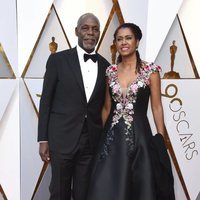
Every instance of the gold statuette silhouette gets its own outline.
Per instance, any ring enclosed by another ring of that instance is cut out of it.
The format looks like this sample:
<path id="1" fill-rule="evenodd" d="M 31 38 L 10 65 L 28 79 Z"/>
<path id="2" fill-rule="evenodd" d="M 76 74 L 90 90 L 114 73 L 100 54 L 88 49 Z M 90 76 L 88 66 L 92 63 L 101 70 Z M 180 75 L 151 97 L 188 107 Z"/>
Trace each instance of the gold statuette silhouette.
<path id="1" fill-rule="evenodd" d="M 112 58 L 111 56 L 112 60 L 112 64 L 115 64 L 116 60 L 116 55 L 117 51 L 116 46 L 114 42 L 114 39 L 113 42 L 111 46 L 110 47 L 111 54 Z"/>
<path id="2" fill-rule="evenodd" d="M 179 79 L 180 77 L 179 73 L 174 71 L 174 67 L 175 55 L 177 51 L 177 46 L 175 44 L 176 41 L 174 40 L 173 39 L 172 44 L 170 47 L 171 61 L 171 71 L 168 72 L 164 74 L 163 78 L 166 79 Z"/>
<path id="3" fill-rule="evenodd" d="M 52 37 L 52 41 L 53 42 L 49 43 L 49 49 L 51 52 L 52 53 L 56 53 L 58 45 L 55 41 L 55 37 Z"/>

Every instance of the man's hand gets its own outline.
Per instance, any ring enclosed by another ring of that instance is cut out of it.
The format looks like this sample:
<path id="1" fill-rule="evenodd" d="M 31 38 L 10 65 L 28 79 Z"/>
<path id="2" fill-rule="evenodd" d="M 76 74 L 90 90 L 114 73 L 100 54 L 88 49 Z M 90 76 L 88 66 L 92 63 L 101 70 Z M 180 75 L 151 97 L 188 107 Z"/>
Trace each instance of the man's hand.
<path id="1" fill-rule="evenodd" d="M 47 162 L 51 161 L 50 160 L 49 151 L 49 147 L 48 142 L 41 142 L 39 145 L 39 153 L 42 160 L 42 161 Z"/>

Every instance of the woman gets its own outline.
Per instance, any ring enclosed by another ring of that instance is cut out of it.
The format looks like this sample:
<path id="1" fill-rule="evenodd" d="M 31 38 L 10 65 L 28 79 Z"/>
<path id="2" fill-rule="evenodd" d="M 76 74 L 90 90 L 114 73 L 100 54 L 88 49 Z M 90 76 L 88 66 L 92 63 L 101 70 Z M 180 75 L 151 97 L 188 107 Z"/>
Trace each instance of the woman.
<path id="1" fill-rule="evenodd" d="M 106 99 L 103 114 L 103 120 L 105 122 L 105 135 L 99 149 L 99 153 L 95 161 L 91 181 L 88 200 L 166 200 L 170 200 L 174 199 L 173 183 L 173 179 L 171 171 L 170 161 L 165 147 L 163 138 L 165 128 L 164 124 L 163 111 L 161 100 L 160 79 L 159 72 L 161 68 L 153 63 L 149 63 L 142 60 L 137 49 L 142 35 L 140 28 L 136 25 L 131 23 L 125 23 L 118 27 L 114 34 L 114 39 L 119 56 L 118 64 L 109 66 L 106 72 L 108 82 L 107 87 Z M 150 95 L 153 116 L 158 133 L 155 140 L 152 140 L 153 137 L 147 117 L 147 112 L 149 97 Z"/>

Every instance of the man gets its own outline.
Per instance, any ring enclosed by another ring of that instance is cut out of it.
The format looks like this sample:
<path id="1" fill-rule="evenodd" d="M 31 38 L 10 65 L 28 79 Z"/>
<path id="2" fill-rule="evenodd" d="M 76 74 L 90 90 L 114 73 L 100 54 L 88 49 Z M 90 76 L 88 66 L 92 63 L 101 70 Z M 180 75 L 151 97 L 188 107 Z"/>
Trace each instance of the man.
<path id="1" fill-rule="evenodd" d="M 96 150 L 102 131 L 102 126 L 101 111 L 103 106 L 105 94 L 105 71 L 109 63 L 100 55 L 95 52 L 95 47 L 99 39 L 100 31 L 100 24 L 98 18 L 91 13 L 86 13 L 79 18 L 75 32 L 78 39 L 78 43 L 77 47 L 50 55 L 47 63 L 47 67 L 44 79 L 43 90 L 40 103 L 38 131 L 38 140 L 40 144 L 39 150 L 41 158 L 45 162 L 50 160 L 52 169 L 52 177 L 50 187 L 50 200 L 71 200 L 71 185 L 73 189 L 73 196 L 74 200 L 85 200 L 87 192 L 91 168 L 91 161 Z M 85 53 L 93 56 L 90 60 Z"/>

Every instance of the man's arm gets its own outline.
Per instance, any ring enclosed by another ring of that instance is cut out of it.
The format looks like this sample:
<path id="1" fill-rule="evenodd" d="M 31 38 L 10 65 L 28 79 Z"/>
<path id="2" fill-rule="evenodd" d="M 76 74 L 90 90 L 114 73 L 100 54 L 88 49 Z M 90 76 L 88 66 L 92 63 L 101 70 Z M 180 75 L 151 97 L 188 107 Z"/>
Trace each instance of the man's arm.
<path id="1" fill-rule="evenodd" d="M 49 155 L 48 135 L 47 131 L 48 129 L 49 116 L 51 108 L 51 105 L 54 94 L 55 87 L 57 82 L 57 71 L 54 60 L 52 54 L 47 61 L 45 76 L 44 77 L 43 88 L 41 97 L 40 102 L 39 112 L 38 125 L 38 135 L 39 149 L 39 153 L 42 160 L 46 162 L 50 160 Z"/>
<path id="2" fill-rule="evenodd" d="M 52 100 L 54 95 L 55 89 L 57 82 L 57 67 L 54 60 L 55 60 L 53 56 L 55 54 L 52 54 L 49 58 L 47 62 L 45 75 L 44 78 L 42 94 L 41 96 L 39 109 L 38 126 L 38 141 L 48 141 L 48 134 L 47 132 L 48 128 L 49 116 L 51 108 Z"/>
<path id="3" fill-rule="evenodd" d="M 109 90 L 108 78 L 106 78 L 106 89 L 105 100 L 104 105 L 102 111 L 102 116 L 103 126 L 104 126 L 107 119 L 109 115 L 111 107 L 111 99 L 110 95 Z"/>

